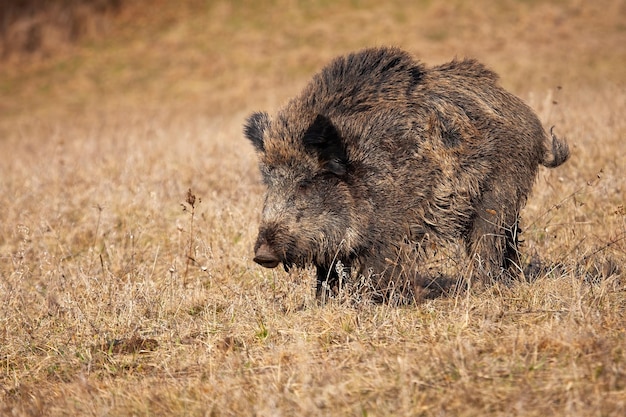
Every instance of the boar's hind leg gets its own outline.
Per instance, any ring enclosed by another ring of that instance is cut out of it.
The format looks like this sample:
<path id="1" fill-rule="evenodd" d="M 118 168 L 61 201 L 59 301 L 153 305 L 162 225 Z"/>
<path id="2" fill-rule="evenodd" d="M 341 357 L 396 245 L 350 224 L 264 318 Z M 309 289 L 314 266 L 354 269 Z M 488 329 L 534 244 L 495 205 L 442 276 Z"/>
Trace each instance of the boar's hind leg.
<path id="1" fill-rule="evenodd" d="M 468 254 L 472 259 L 472 266 L 470 270 L 477 279 L 487 283 L 501 278 L 504 271 L 514 273 L 519 263 L 518 240 L 519 229 L 517 212 L 510 214 L 503 213 L 501 208 L 507 206 L 489 204 L 489 199 L 485 199 L 477 208 L 476 216 L 466 236 L 466 246 Z M 500 210 L 492 208 L 497 206 Z"/>
<path id="2" fill-rule="evenodd" d="M 506 239 L 506 245 L 504 253 L 503 268 L 508 272 L 512 274 L 516 274 L 516 271 L 520 271 L 520 254 L 518 249 L 519 239 L 519 235 L 522 231 L 519 227 L 519 217 L 517 213 L 514 219 L 511 223 L 506 223 L 504 227 Z"/>

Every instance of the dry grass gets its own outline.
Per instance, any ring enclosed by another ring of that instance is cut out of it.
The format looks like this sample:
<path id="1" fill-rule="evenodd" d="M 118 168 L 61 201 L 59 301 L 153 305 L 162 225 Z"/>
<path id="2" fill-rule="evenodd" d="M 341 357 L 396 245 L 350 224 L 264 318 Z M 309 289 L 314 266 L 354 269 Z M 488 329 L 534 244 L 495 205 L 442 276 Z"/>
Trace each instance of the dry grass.
<path id="1" fill-rule="evenodd" d="M 402 2 L 330 2 L 316 8 L 297 1 L 277 1 L 269 8 L 218 2 L 210 6 L 189 0 L 188 8 L 170 8 L 158 16 L 147 16 L 131 31 L 132 7 L 120 11 L 112 37 L 79 45 L 47 60 L 26 58 L 1 68 L 0 171 L 0 415 L 421 415 L 620 416 L 626 414 L 626 223 L 623 137 L 626 133 L 626 32 L 623 2 L 480 2 L 480 9 L 439 1 L 408 7 Z M 331 56 L 346 50 L 380 43 L 400 44 L 434 64 L 455 55 L 476 55 L 501 73 L 504 84 L 518 93 L 572 145 L 572 160 L 555 171 L 543 170 L 523 215 L 526 262 L 534 255 L 546 267 L 532 282 L 498 285 L 481 292 L 438 298 L 407 307 L 335 302 L 316 304 L 311 271 L 286 272 L 260 269 L 250 259 L 262 194 L 254 153 L 241 136 L 241 123 L 248 109 L 275 107 Z M 188 200 L 188 189 L 196 198 L 193 209 Z"/>

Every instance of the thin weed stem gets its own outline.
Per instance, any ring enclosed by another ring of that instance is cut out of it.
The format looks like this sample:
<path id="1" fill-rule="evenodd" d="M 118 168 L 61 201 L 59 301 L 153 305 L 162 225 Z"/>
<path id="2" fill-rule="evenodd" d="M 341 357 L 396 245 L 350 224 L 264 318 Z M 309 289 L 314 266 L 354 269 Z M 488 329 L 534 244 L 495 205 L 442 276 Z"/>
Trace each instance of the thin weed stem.
<path id="1" fill-rule="evenodd" d="M 193 231 L 195 212 L 196 196 L 192 192 L 191 188 L 187 190 L 186 203 L 191 207 L 190 211 L 191 215 L 190 218 L 189 241 L 188 254 L 187 252 L 185 270 L 183 278 L 186 281 L 188 275 L 189 265 L 191 261 L 195 261 L 193 254 Z M 182 209 L 186 210 L 186 206 L 184 204 Z M 202 201 L 199 198 L 198 203 Z"/>

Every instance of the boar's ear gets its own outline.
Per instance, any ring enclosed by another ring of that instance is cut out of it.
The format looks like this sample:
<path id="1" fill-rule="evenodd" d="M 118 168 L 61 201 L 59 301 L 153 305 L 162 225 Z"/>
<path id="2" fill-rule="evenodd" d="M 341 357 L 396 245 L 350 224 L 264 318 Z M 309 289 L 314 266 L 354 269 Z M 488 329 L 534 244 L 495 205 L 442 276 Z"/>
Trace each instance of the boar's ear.
<path id="1" fill-rule="evenodd" d="M 343 143 L 339 133 L 328 117 L 318 114 L 314 121 L 306 131 L 303 137 L 303 143 L 306 149 L 316 153 L 323 168 L 328 171 L 338 176 L 342 176 L 346 174 L 347 168 L 347 158 Z"/>
<path id="2" fill-rule="evenodd" d="M 270 121 L 269 115 L 264 112 L 256 112 L 249 116 L 246 121 L 244 128 L 244 133 L 248 140 L 250 140 L 258 152 L 264 152 L 264 144 L 263 139 L 264 131 L 269 127 Z"/>

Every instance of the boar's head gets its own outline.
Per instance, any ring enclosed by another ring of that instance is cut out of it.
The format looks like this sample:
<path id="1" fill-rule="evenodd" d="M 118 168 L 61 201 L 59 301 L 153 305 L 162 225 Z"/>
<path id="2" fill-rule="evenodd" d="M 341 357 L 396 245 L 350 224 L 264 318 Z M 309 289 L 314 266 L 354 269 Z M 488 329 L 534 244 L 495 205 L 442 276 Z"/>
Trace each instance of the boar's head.
<path id="1" fill-rule="evenodd" d="M 263 181 L 267 187 L 258 237 L 254 248 L 255 254 L 254 261 L 267 268 L 274 268 L 281 262 L 287 271 L 292 266 L 303 267 L 308 264 L 329 267 L 335 258 L 341 259 L 349 255 L 357 234 L 354 228 L 355 203 L 351 184 L 353 176 L 345 145 L 340 133 L 329 118 L 318 114 L 302 117 L 301 112 L 295 116 L 289 110 L 279 114 L 273 122 L 266 113 L 255 113 L 248 118 L 244 131 L 246 137 L 251 141 L 257 152 Z"/>

